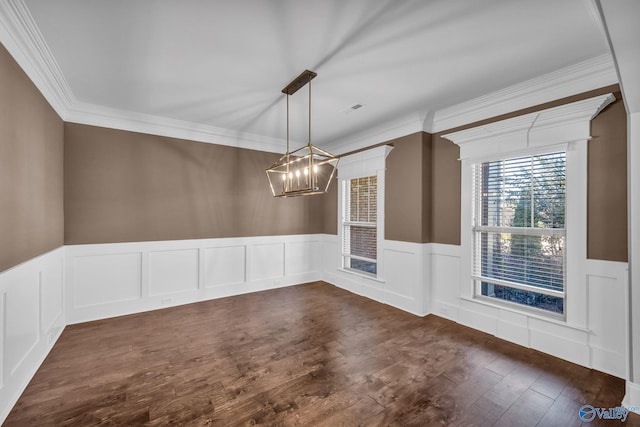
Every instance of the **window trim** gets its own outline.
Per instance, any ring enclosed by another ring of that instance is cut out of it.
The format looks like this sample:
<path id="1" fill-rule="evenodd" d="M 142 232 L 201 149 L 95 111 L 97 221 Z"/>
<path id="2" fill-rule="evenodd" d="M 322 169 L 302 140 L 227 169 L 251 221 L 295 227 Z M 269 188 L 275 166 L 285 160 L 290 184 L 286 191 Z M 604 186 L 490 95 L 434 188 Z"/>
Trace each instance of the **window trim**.
<path id="1" fill-rule="evenodd" d="M 587 293 L 581 275 L 585 270 L 586 259 L 587 203 L 587 139 L 578 141 L 528 150 L 519 150 L 511 155 L 507 152 L 501 153 L 500 159 L 562 151 L 566 151 L 566 177 L 565 248 L 566 254 L 565 265 L 566 277 L 563 315 L 536 309 L 536 313 L 551 318 L 562 319 L 569 324 L 584 328 L 586 324 Z M 475 281 L 472 277 L 473 247 L 473 221 L 471 207 L 474 202 L 472 194 L 473 188 L 473 165 L 481 162 L 475 159 L 462 159 L 462 218 L 461 242 L 463 249 L 463 268 L 468 271 L 462 275 L 469 278 L 471 286 L 461 284 L 461 295 L 484 304 L 485 298 L 479 298 L 475 293 Z M 501 306 L 508 306 L 513 308 L 514 304 L 492 299 L 492 303 Z M 533 309 L 523 306 L 520 310 L 525 314 Z M 486 156 L 480 161 L 487 161 Z"/>
<path id="2" fill-rule="evenodd" d="M 566 272 L 564 314 L 564 324 L 579 328 L 587 328 L 587 293 L 584 274 L 586 262 L 587 215 L 587 143 L 590 139 L 590 121 L 609 104 L 616 99 L 611 93 L 580 101 L 448 134 L 442 136 L 460 146 L 461 174 L 461 277 L 459 291 L 459 298 L 487 304 L 487 302 L 475 297 L 475 282 L 472 277 L 473 220 L 472 215 L 473 195 L 472 165 L 483 161 L 491 161 L 555 151 L 566 151 L 566 243 Z M 490 301 L 492 306 L 508 306 L 497 301 Z M 523 307 L 520 312 L 527 315 L 529 310 Z M 549 312 L 549 318 L 558 318 Z"/>
<path id="3" fill-rule="evenodd" d="M 473 206 L 471 231 L 474 243 L 472 247 L 472 270 L 471 277 L 474 283 L 472 296 L 480 300 L 491 301 L 495 300 L 496 304 L 502 304 L 517 307 L 523 310 L 535 312 L 545 316 L 551 316 L 564 319 L 566 315 L 567 280 L 566 275 L 567 265 L 566 246 L 563 258 L 563 287 L 562 291 L 494 278 L 484 277 L 477 274 L 473 267 L 478 261 L 477 257 L 482 256 L 482 252 L 479 248 L 480 242 L 475 239 L 478 233 L 488 232 L 493 233 L 508 233 L 523 236 L 562 236 L 566 242 L 567 226 L 560 228 L 542 228 L 511 226 L 492 226 L 478 225 L 478 213 L 482 208 L 482 196 L 478 196 L 478 184 L 473 176 L 478 174 L 473 170 L 488 161 L 470 161 L 472 170 L 472 206 Z M 563 312 L 559 313 L 532 306 L 482 295 L 480 284 L 484 281 L 510 288 L 561 298 L 563 302 Z M 506 160 L 542 156 L 546 154 L 565 153 L 565 167 L 566 165 L 566 150 L 554 150 L 548 148 L 534 154 L 516 155 L 489 161 L 496 162 Z M 566 203 L 566 186 L 565 189 L 565 213 L 567 208 Z M 567 179 L 565 175 L 565 184 Z"/>
<path id="4" fill-rule="evenodd" d="M 384 264 L 383 260 L 384 246 L 384 205 L 386 158 L 393 147 L 384 145 L 350 155 L 341 157 L 338 172 L 338 233 L 340 261 L 338 270 L 347 273 L 379 282 L 384 282 Z M 344 267 L 343 240 L 344 219 L 343 215 L 344 209 L 343 205 L 345 181 L 376 175 L 377 179 L 377 219 L 376 226 L 377 230 L 376 241 L 376 275 Z"/>
<path id="5" fill-rule="evenodd" d="M 378 196 L 378 191 L 377 174 L 375 175 L 369 175 L 366 177 L 362 177 L 346 179 L 340 181 L 340 185 L 342 186 L 342 207 L 341 212 L 342 224 L 342 232 L 344 233 L 345 227 L 354 227 L 374 229 L 376 230 L 376 259 L 355 255 L 344 251 L 345 244 L 344 239 L 341 238 L 341 265 L 343 270 L 372 277 L 377 277 L 378 257 L 378 243 L 377 238 L 378 226 L 377 213 L 376 216 L 376 222 L 352 221 L 346 219 L 346 214 L 347 208 L 344 202 L 350 191 L 351 181 L 363 178 L 367 178 L 376 177 L 376 197 Z M 369 262 L 376 264 L 376 274 L 371 273 L 346 266 L 347 258 Z M 377 210 L 377 200 L 376 198 L 376 208 Z"/>

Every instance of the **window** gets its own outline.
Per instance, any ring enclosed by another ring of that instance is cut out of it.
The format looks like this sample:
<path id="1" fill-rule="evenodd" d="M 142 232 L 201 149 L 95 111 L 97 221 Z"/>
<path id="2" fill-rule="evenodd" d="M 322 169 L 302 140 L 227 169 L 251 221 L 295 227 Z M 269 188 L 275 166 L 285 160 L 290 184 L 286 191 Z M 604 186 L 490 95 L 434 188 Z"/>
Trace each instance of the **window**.
<path id="1" fill-rule="evenodd" d="M 615 99 L 611 93 L 590 98 L 442 135 L 459 146 L 461 165 L 461 243 L 459 298 L 474 309 L 488 303 L 493 307 L 481 309 L 498 316 L 510 309 L 521 309 L 528 316 L 533 314 L 560 317 L 565 324 L 579 328 L 588 329 L 586 271 L 587 255 L 587 183 L 588 149 L 592 119 Z M 504 309 L 494 310 L 497 304 L 503 305 Z"/>
<path id="2" fill-rule="evenodd" d="M 377 275 L 377 195 L 378 190 L 377 175 L 346 180 L 342 181 L 342 193 L 343 197 L 342 206 L 342 246 L 343 268 L 355 270 L 373 275 Z"/>
<path id="3" fill-rule="evenodd" d="M 564 315 L 565 281 L 566 274 L 565 237 L 566 152 L 544 154 L 478 163 L 473 166 L 473 256 L 472 277 L 475 283 L 476 295 L 510 302 Z"/>
<path id="4" fill-rule="evenodd" d="M 386 157 L 392 151 L 392 146 L 384 145 L 340 157 L 338 173 L 339 182 L 338 189 L 338 232 L 339 238 L 336 248 L 340 255 L 335 257 L 340 274 L 349 273 L 349 280 L 356 280 L 362 283 L 383 283 L 385 279 L 384 256 L 384 206 Z"/>

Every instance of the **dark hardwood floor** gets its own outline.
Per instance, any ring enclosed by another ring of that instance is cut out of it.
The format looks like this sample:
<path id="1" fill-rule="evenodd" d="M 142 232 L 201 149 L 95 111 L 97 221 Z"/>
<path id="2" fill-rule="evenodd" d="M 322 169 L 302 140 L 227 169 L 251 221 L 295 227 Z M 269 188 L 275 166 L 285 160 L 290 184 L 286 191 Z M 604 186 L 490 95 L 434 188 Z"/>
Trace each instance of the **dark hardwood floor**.
<path id="1" fill-rule="evenodd" d="M 322 425 L 327 426 L 428 425 L 581 426 L 577 411 L 584 403 L 599 407 L 618 407 L 624 394 L 624 381 L 496 338 L 432 315 L 421 318 L 319 282 L 298 286 L 233 297 L 77 325 L 68 326 L 7 419 L 6 426 L 121 425 Z M 624 425 L 640 425 L 640 416 L 632 414 Z M 586 425 L 622 425 L 619 421 L 595 421 Z"/>

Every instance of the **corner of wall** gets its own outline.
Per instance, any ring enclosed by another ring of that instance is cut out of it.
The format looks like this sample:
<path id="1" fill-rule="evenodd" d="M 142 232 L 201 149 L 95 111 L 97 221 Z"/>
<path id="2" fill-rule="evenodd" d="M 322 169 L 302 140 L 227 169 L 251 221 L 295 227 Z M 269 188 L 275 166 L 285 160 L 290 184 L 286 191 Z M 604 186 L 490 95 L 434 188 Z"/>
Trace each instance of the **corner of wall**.
<path id="1" fill-rule="evenodd" d="M 0 424 L 4 421 L 26 387 L 62 333 L 65 327 L 64 284 L 64 268 L 65 248 L 61 247 L 0 273 Z"/>

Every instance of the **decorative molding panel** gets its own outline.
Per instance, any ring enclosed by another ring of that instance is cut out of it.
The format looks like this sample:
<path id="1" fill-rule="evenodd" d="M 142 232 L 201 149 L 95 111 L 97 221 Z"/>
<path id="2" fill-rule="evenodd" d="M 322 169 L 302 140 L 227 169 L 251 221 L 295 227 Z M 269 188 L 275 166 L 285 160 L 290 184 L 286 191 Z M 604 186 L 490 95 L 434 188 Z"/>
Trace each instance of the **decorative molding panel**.
<path id="1" fill-rule="evenodd" d="M 526 108 L 618 83 L 618 79 L 613 59 L 609 53 L 565 68 L 561 69 L 477 98 L 449 107 L 438 110 L 434 113 L 433 123 L 425 125 L 425 131 L 432 133 L 440 132 Z"/>
<path id="2" fill-rule="evenodd" d="M 142 268 L 140 253 L 125 253 L 121 254 L 111 254 L 103 256 L 92 255 L 75 257 L 74 275 L 73 282 L 77 285 L 70 295 L 74 296 L 73 301 L 69 301 L 70 306 L 87 307 L 108 302 L 121 302 L 140 298 L 141 293 L 140 282 Z"/>
<path id="3" fill-rule="evenodd" d="M 177 293 L 194 291 L 198 289 L 200 272 L 199 269 L 199 248 L 189 249 L 155 251 L 148 253 L 149 296 L 155 296 L 168 295 Z"/>
<path id="4" fill-rule="evenodd" d="M 76 323 L 156 309 L 308 282 L 322 279 L 322 252 L 317 235 L 278 236 L 146 242 L 66 246 L 66 280 L 67 297 L 66 318 L 68 324 Z M 292 267 L 301 261 L 304 268 Z"/>
<path id="5" fill-rule="evenodd" d="M 41 331 L 50 331 L 56 327 L 56 322 L 60 319 L 64 319 L 64 284 L 63 275 L 64 273 L 63 260 L 58 260 L 58 262 L 52 262 L 47 269 L 40 271 L 40 275 L 39 292 L 42 300 L 47 302 L 40 305 L 40 318 L 41 322 L 40 327 Z"/>
<path id="6" fill-rule="evenodd" d="M 431 312 L 509 341 L 623 378 L 627 376 L 627 330 L 620 327 L 628 313 L 625 309 L 627 263 L 592 260 L 586 262 L 583 280 L 587 287 L 589 306 L 585 307 L 588 329 L 583 329 L 570 326 L 560 321 L 471 299 L 461 298 L 459 294 L 461 247 L 457 245 L 423 244 L 384 240 L 385 282 L 340 270 L 339 238 L 335 235 L 303 235 L 86 245 L 76 245 L 58 249 L 0 274 L 0 421 L 5 418 L 61 333 L 66 323 L 74 323 L 308 282 L 321 279 L 352 292 L 421 316 Z M 640 406 L 640 388 L 628 381 L 625 406 Z M 177 285 L 173 273 L 166 277 L 160 264 L 181 272 L 180 277 L 191 277 L 187 285 Z M 162 290 L 161 295 L 152 295 L 151 289 Z M 114 287 L 116 280 L 126 283 Z"/>
<path id="7" fill-rule="evenodd" d="M 206 265 L 205 276 L 206 277 L 205 284 L 206 287 L 212 287 L 228 285 L 243 284 L 246 280 L 246 246 L 224 246 L 220 247 L 208 248 L 205 251 L 205 261 Z"/>
<path id="8" fill-rule="evenodd" d="M 627 342 L 628 330 L 624 328 L 627 311 L 625 307 L 627 299 L 626 285 L 627 263 L 596 260 L 587 260 L 579 282 L 586 284 L 588 306 L 583 307 L 587 321 L 587 329 L 573 327 L 561 321 L 478 300 L 461 297 L 459 293 L 461 277 L 460 266 L 462 259 L 461 246 L 451 245 L 425 244 L 425 252 L 431 256 L 431 274 L 429 279 L 433 297 L 431 313 L 438 315 L 517 344 L 532 348 L 578 364 L 602 371 L 621 378 L 627 378 Z"/>
<path id="9" fill-rule="evenodd" d="M 4 337 L 4 344 L 7 351 L 4 360 L 4 368 L 6 376 L 12 376 L 23 363 L 40 339 L 40 297 L 39 293 L 40 271 L 29 274 L 20 275 L 12 284 L 11 288 L 4 295 L 5 302 L 4 321 L 6 333 Z"/>
<path id="10" fill-rule="evenodd" d="M 339 236 L 334 235 L 324 235 L 324 281 L 354 293 L 395 307 L 419 316 L 424 316 L 427 312 L 424 303 L 425 299 L 424 295 L 429 293 L 429 289 L 424 287 L 423 244 L 384 240 L 382 247 L 383 254 L 381 261 L 385 270 L 384 280 L 377 280 L 368 276 L 341 269 L 340 242 Z"/>
<path id="11" fill-rule="evenodd" d="M 0 274 L 0 423 L 4 420 L 64 329 L 65 323 L 64 314 L 64 267 L 64 247 L 55 250 L 30 260 Z"/>
<path id="12" fill-rule="evenodd" d="M 310 273 L 318 273 L 322 271 L 323 249 L 323 245 L 322 240 L 305 242 L 293 242 L 285 245 L 285 276 L 289 276 Z"/>
<path id="13" fill-rule="evenodd" d="M 285 243 L 263 243 L 248 246 L 248 281 L 255 281 L 267 279 L 279 279 L 284 277 L 285 265 L 284 253 L 285 247 Z"/>

